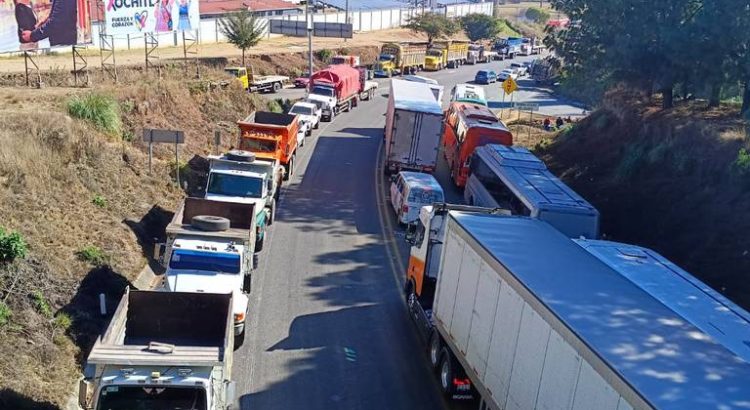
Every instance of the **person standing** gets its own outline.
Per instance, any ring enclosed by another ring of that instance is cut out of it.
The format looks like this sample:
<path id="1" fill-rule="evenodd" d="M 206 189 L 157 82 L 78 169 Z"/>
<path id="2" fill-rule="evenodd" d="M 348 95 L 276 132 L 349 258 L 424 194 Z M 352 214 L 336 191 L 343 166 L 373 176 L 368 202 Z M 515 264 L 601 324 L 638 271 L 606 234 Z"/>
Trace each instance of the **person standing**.
<path id="1" fill-rule="evenodd" d="M 558 129 L 562 128 L 563 124 L 564 126 L 564 121 L 561 117 L 557 117 L 555 124 Z"/>
<path id="2" fill-rule="evenodd" d="M 179 17 L 178 30 L 183 31 L 191 31 L 191 25 L 189 17 L 189 11 L 191 0 L 179 0 Z"/>
<path id="3" fill-rule="evenodd" d="M 21 43 L 20 50 L 33 50 L 37 48 L 37 42 L 28 42 L 24 43 L 22 36 L 23 31 L 30 31 L 34 30 L 37 24 L 37 17 L 30 3 L 30 0 L 15 0 L 15 17 L 18 27 L 18 36 Z"/>
<path id="4" fill-rule="evenodd" d="M 38 42 L 48 37 L 51 46 L 66 45 L 75 45 L 77 42 L 77 0 L 53 0 L 51 11 L 47 19 L 40 23 L 32 30 L 21 30 L 21 43 L 27 43 Z"/>

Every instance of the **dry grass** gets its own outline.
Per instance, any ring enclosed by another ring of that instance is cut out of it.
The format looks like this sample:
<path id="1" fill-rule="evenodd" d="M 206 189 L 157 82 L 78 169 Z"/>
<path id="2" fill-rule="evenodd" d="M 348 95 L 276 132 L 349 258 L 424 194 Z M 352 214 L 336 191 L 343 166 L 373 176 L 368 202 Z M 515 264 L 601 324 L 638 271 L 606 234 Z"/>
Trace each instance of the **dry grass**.
<path id="1" fill-rule="evenodd" d="M 62 407 L 74 391 L 74 384 L 85 351 L 101 325 L 91 301 L 97 293 L 122 291 L 124 284 L 134 279 L 145 264 L 148 245 L 140 243 L 143 226 L 136 228 L 126 221 L 140 221 L 157 206 L 172 210 L 184 193 L 175 187 L 170 172 L 171 150 L 165 147 L 157 150 L 153 173 L 149 175 L 145 148 L 140 141 L 141 129 L 146 126 L 185 130 L 188 143 L 181 147 L 181 156 L 186 160 L 209 151 L 208 142 L 218 121 L 233 122 L 247 114 L 258 101 L 237 87 L 217 88 L 209 92 L 204 88 L 188 84 L 176 73 L 166 73 L 160 82 L 133 73 L 123 73 L 125 85 L 96 87 L 93 91 L 113 96 L 119 102 L 123 117 L 123 135 L 106 135 L 85 121 L 72 119 L 65 113 L 70 96 L 91 91 L 59 88 L 36 90 L 17 88 L 0 90 L 0 226 L 20 232 L 29 245 L 29 257 L 11 264 L 0 265 L 0 297 L 12 310 L 11 322 L 0 330 L 0 408 L 17 408 L 45 403 Z M 63 310 L 72 316 L 73 323 L 70 329 L 60 329 L 65 320 L 56 320 L 35 308 L 32 293 L 40 292 L 54 312 Z M 76 256 L 86 245 L 99 247 L 111 266 L 96 269 Z M 92 199 L 98 196 L 106 199 L 106 207 L 98 206 Z"/>

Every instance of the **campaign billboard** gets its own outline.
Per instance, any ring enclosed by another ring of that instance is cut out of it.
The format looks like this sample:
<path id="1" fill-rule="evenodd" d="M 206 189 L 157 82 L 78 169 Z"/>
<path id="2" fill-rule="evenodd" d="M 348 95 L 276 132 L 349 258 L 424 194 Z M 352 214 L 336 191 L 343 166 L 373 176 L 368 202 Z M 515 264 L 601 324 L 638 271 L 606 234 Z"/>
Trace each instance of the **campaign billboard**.
<path id="1" fill-rule="evenodd" d="M 67 46 L 87 44 L 91 43 L 91 21 L 90 8 L 88 0 L 0 0 L 0 53 L 37 50 L 61 46 Z"/>
<path id="2" fill-rule="evenodd" d="M 107 35 L 120 36 L 129 34 L 146 33 L 159 33 L 177 31 L 189 31 L 198 29 L 200 24 L 199 5 L 198 0 L 105 0 L 105 31 Z"/>

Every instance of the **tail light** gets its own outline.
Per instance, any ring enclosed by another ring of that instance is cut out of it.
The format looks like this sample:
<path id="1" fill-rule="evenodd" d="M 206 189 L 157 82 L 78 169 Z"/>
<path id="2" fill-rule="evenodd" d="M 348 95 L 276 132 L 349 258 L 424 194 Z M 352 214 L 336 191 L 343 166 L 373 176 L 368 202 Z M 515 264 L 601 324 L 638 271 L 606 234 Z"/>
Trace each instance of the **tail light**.
<path id="1" fill-rule="evenodd" d="M 235 313 L 234 316 L 234 321 L 237 322 L 241 322 L 245 320 L 245 313 Z"/>
<path id="2" fill-rule="evenodd" d="M 461 379 L 457 378 L 454 378 L 453 381 L 454 386 L 470 386 L 471 384 L 471 382 L 469 378 L 465 378 Z"/>
<path id="3" fill-rule="evenodd" d="M 402 212 L 404 213 L 408 213 L 409 209 L 409 206 L 407 205 L 402 205 Z"/>

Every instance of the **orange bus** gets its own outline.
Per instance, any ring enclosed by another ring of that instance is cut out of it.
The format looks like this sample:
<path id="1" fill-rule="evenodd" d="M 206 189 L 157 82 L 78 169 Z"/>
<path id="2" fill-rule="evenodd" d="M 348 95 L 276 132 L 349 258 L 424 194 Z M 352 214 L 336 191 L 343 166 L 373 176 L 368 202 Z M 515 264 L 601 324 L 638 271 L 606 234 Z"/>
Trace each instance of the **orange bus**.
<path id="1" fill-rule="evenodd" d="M 451 171 L 451 176 L 455 184 L 459 187 L 464 187 L 467 181 L 469 172 L 468 162 L 476 147 L 491 144 L 499 144 L 511 146 L 513 142 L 512 134 L 506 126 L 488 107 L 477 104 L 464 102 L 453 102 L 445 114 L 445 123 L 443 139 L 444 154 Z"/>

